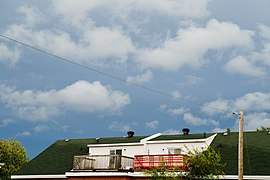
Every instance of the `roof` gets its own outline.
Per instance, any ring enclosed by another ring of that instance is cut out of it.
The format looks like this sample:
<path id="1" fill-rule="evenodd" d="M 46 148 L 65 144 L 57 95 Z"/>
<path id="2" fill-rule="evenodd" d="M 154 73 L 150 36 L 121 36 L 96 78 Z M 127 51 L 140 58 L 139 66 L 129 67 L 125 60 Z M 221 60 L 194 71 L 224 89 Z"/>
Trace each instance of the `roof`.
<path id="1" fill-rule="evenodd" d="M 19 175 L 29 175 L 64 174 L 72 169 L 73 161 L 73 157 L 76 155 L 88 154 L 88 150 L 87 145 L 92 144 L 103 144 L 126 143 L 140 142 L 140 140 L 145 138 L 148 136 L 135 136 L 131 138 L 126 137 L 104 138 L 100 138 L 98 143 L 95 138 L 81 139 L 72 139 L 67 141 L 63 140 L 58 140 L 21 168 L 16 174 Z M 259 132 L 245 132 L 244 135 L 244 174 L 249 175 L 270 175 L 270 157 L 268 154 L 270 151 L 270 134 Z M 238 133 L 234 132 L 224 137 L 222 133 L 218 133 L 211 145 L 212 146 L 219 149 L 221 153 L 222 162 L 226 163 L 225 169 L 225 173 L 229 175 L 237 175 L 238 137 Z M 190 134 L 188 135 L 162 135 L 156 138 L 152 139 L 153 141 L 166 140 L 198 139 L 205 138 L 203 134 Z M 214 134 L 206 134 L 206 138 L 212 135 Z"/>
<path id="2" fill-rule="evenodd" d="M 17 172 L 14 174 L 23 175 L 38 175 L 43 174 L 41 175 L 52 174 L 65 174 L 66 171 L 70 171 L 73 167 L 73 159 L 75 155 L 79 155 L 88 154 L 88 150 L 87 145 L 92 144 L 104 144 L 125 143 L 129 143 L 140 142 L 140 140 L 145 138 L 148 136 L 135 136 L 131 138 L 125 137 L 101 138 L 100 137 L 97 143 L 96 138 L 80 139 L 59 140 L 54 143 L 25 165 Z"/>
<path id="3" fill-rule="evenodd" d="M 244 135 L 244 175 L 270 175 L 270 158 L 269 154 L 270 150 L 270 135 L 265 132 L 245 132 Z M 228 136 L 224 136 L 219 133 L 215 138 L 211 145 L 211 146 L 219 149 L 221 154 L 222 162 L 226 163 L 225 170 L 226 175 L 234 175 L 238 174 L 238 132 L 231 132 Z"/>
<path id="4" fill-rule="evenodd" d="M 172 140 L 181 140 L 196 139 L 204 139 L 209 137 L 213 135 L 214 135 L 214 133 L 211 133 L 207 134 L 190 134 L 186 135 L 182 134 L 166 135 L 162 135 L 150 140 L 151 141 Z"/>

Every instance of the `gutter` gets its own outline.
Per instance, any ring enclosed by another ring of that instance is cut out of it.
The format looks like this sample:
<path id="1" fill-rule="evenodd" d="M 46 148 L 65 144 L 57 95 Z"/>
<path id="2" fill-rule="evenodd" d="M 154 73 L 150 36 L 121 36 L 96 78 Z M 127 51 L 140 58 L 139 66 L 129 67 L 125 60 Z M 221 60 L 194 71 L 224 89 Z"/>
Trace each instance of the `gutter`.
<path id="1" fill-rule="evenodd" d="M 68 177 L 65 175 L 13 175 L 12 174 L 11 179 L 49 179 L 53 178 L 58 179 L 63 179 Z"/>

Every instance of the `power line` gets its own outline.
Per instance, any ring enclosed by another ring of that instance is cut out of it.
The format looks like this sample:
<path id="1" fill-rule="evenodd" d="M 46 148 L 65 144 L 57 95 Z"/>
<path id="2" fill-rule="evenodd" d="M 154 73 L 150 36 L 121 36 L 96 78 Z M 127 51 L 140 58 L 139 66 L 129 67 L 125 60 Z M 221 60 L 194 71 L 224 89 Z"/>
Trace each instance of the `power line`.
<path id="1" fill-rule="evenodd" d="M 155 89 L 145 86 L 140 85 L 136 83 L 128 81 L 124 79 L 102 71 L 96 69 L 92 67 L 86 66 L 78 63 L 71 60 L 49 52 L 33 46 L 25 43 L 21 41 L 14 39 L 3 34 L 0 34 L 1 37 L 17 44 L 23 45 L 24 46 L 42 53 L 53 57 L 57 59 L 61 60 L 80 67 L 97 73 L 110 78 L 129 84 L 137 87 L 143 89 L 159 94 L 165 96 L 175 99 L 175 100 L 189 102 L 187 103 L 193 104 L 200 107 L 204 107 L 211 110 L 228 113 L 228 111 L 213 107 L 208 106 L 192 101 L 188 99 L 177 97 L 172 95 Z"/>

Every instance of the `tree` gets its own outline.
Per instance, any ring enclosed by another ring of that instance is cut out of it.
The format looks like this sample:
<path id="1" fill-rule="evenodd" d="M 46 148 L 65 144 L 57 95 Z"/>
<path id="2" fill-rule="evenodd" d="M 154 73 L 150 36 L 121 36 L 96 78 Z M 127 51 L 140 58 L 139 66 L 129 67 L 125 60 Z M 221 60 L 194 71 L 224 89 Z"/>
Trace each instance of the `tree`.
<path id="1" fill-rule="evenodd" d="M 209 146 L 206 150 L 202 152 L 198 150 L 188 150 L 188 157 L 184 160 L 187 165 L 189 169 L 189 171 L 185 172 L 178 171 L 176 166 L 176 170 L 169 170 L 166 166 L 166 164 L 162 164 L 158 167 L 154 169 L 146 171 L 146 174 L 150 175 L 152 180 L 173 179 L 218 179 L 225 174 L 222 169 L 223 169 L 225 165 L 220 162 L 221 161 L 221 157 L 220 153 L 215 151 L 214 149 Z"/>
<path id="2" fill-rule="evenodd" d="M 189 168 L 189 172 L 187 174 L 187 178 L 190 179 L 219 179 L 220 174 L 222 176 L 225 174 L 222 169 L 224 168 L 225 164 L 221 164 L 221 157 L 220 152 L 216 152 L 214 149 L 209 146 L 205 151 L 201 152 L 195 149 L 196 150 L 190 151 L 188 153 L 189 157 L 187 158 L 186 163 L 187 163 Z"/>
<path id="3" fill-rule="evenodd" d="M 257 130 L 257 132 L 270 132 L 270 127 L 261 126 L 255 130 Z"/>
<path id="4" fill-rule="evenodd" d="M 3 179 L 10 179 L 11 175 L 22 167 L 25 163 L 29 161 L 29 158 L 26 152 L 26 151 L 20 142 L 13 138 L 11 139 L 0 139 L 0 162 L 5 164 L 2 166 L 0 170 L 0 174 Z"/>

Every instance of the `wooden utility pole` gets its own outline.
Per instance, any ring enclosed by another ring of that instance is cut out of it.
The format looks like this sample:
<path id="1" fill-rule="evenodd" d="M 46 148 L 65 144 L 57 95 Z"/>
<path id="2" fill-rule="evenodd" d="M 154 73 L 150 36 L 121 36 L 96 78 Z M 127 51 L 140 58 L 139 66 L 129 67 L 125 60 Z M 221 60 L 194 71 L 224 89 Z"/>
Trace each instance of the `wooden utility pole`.
<path id="1" fill-rule="evenodd" d="M 239 134 L 238 151 L 238 174 L 239 180 L 243 180 L 243 170 L 244 172 L 243 163 L 243 138 L 244 140 L 243 136 L 243 132 L 244 120 L 244 113 L 245 112 L 241 111 L 239 113 Z"/>

